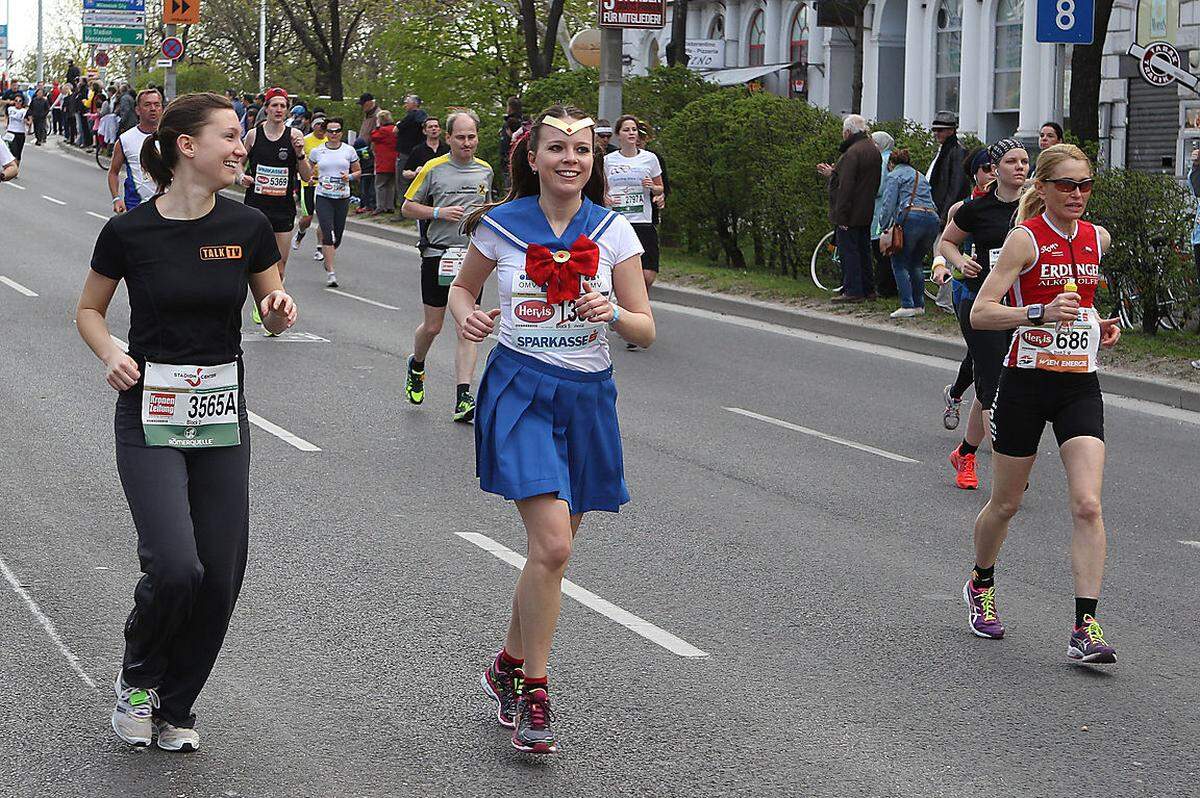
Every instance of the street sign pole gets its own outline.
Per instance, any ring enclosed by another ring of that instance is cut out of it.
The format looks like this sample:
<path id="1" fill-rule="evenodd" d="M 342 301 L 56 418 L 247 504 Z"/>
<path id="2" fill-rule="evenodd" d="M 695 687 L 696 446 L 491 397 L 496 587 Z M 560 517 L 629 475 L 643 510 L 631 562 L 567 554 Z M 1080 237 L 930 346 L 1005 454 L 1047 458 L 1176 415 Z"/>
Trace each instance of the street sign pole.
<path id="1" fill-rule="evenodd" d="M 37 75 L 36 79 L 39 84 L 44 81 L 45 61 L 43 39 L 43 0 L 38 0 L 37 35 L 37 65 L 36 69 Z"/>
<path id="2" fill-rule="evenodd" d="M 266 0 L 261 0 L 259 12 L 259 58 L 258 71 L 259 93 L 265 92 L 265 48 L 266 26 Z"/>
<path id="3" fill-rule="evenodd" d="M 614 121 L 621 115 L 622 109 L 623 76 L 621 59 L 622 53 L 622 28 L 601 28 L 600 33 L 599 100 L 599 117 Z"/>
<path id="4" fill-rule="evenodd" d="M 165 102 L 169 102 L 176 97 L 176 61 L 173 59 L 170 67 L 165 70 L 164 77 L 164 84 L 163 88 L 165 97 Z M 177 25 L 173 24 L 166 24 L 165 29 L 166 37 L 175 37 Z"/>

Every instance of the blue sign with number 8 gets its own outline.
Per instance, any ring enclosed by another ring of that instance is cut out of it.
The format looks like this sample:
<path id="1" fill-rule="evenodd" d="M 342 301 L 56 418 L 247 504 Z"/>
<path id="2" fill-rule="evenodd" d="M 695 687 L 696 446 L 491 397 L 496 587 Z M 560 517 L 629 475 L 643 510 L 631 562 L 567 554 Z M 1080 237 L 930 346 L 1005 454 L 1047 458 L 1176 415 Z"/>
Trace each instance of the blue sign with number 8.
<path id="1" fill-rule="evenodd" d="M 1037 0 L 1037 18 L 1036 41 L 1044 43 L 1091 44 L 1094 38 L 1094 26 L 1095 4 L 1094 0 Z"/>

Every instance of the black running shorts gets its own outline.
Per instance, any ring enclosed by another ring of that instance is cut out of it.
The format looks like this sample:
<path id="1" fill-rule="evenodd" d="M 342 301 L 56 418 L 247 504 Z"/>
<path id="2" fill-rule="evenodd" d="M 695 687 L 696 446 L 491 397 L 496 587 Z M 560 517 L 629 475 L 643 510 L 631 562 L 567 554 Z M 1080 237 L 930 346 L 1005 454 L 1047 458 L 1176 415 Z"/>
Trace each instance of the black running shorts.
<path id="1" fill-rule="evenodd" d="M 1014 457 L 1035 456 L 1046 422 L 1051 423 L 1059 446 L 1072 438 L 1086 436 L 1104 440 L 1104 405 L 1097 373 L 1060 373 L 1041 370 L 1004 367 L 1001 373 L 991 419 L 992 447 L 994 452 Z"/>
<path id="2" fill-rule="evenodd" d="M 274 233 L 291 233 L 295 226 L 296 211 L 294 203 L 289 203 L 285 206 L 281 204 L 258 208 L 266 215 Z"/>
<path id="3" fill-rule="evenodd" d="M 306 217 L 310 217 L 314 215 L 315 211 L 315 185 L 300 186 L 300 201 L 299 205 L 300 215 Z"/>
<path id="4" fill-rule="evenodd" d="M 421 270 L 421 291 L 423 304 L 430 307 L 445 308 L 448 302 L 449 285 L 439 285 L 438 274 L 441 256 L 437 255 L 429 257 L 422 257 Z M 482 290 L 476 300 L 477 305 L 481 303 L 482 295 Z"/>
<path id="5" fill-rule="evenodd" d="M 646 223 L 638 223 L 632 225 L 637 236 L 645 252 L 641 255 L 641 264 L 643 269 L 658 272 L 660 267 L 660 257 L 658 233 L 655 225 Z"/>

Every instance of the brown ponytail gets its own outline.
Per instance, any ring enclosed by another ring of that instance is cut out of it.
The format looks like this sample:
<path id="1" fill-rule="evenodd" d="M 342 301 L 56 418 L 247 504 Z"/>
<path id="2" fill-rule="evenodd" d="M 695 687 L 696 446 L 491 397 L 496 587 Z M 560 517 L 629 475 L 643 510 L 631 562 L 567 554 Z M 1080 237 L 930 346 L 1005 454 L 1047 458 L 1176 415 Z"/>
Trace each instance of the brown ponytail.
<path id="1" fill-rule="evenodd" d="M 234 109 L 229 99 L 216 93 L 201 92 L 181 95 L 168 104 L 156 131 L 148 136 L 142 146 L 140 157 L 141 169 L 154 180 L 161 193 L 170 186 L 179 156 L 177 141 L 180 135 L 197 136 L 213 111 Z"/>
<path id="2" fill-rule="evenodd" d="M 468 234 L 472 233 L 483 216 L 493 208 L 522 197 L 540 195 L 540 180 L 530 165 L 528 155 L 530 151 L 536 152 L 543 122 L 548 117 L 567 121 L 587 118 L 589 114 L 576 106 L 563 104 L 556 104 L 548 107 L 538 116 L 528 134 L 517 134 L 510 155 L 510 167 L 511 187 L 507 196 L 499 202 L 485 205 L 470 214 L 464 223 L 463 230 Z M 581 193 L 595 204 L 604 205 L 605 184 L 603 153 L 598 153 L 594 143 L 592 172 Z"/>

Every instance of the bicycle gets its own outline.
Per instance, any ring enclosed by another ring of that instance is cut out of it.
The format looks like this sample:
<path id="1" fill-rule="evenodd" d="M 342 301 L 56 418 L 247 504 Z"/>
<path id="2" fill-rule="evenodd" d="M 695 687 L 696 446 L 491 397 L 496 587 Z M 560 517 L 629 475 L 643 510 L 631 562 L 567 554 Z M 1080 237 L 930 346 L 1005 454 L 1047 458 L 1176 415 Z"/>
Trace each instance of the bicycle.
<path id="1" fill-rule="evenodd" d="M 95 148 L 95 160 L 100 169 L 106 172 L 109 171 L 111 164 L 115 142 L 105 142 L 101 139 L 98 139 Z"/>
<path id="2" fill-rule="evenodd" d="M 842 288 L 842 272 L 840 260 L 835 242 L 835 231 L 830 231 L 818 241 L 810 259 L 810 276 L 815 286 L 822 290 L 832 293 L 839 293 Z M 928 300 L 936 302 L 939 288 L 938 284 L 932 281 L 931 271 L 925 276 L 924 293 Z"/>

